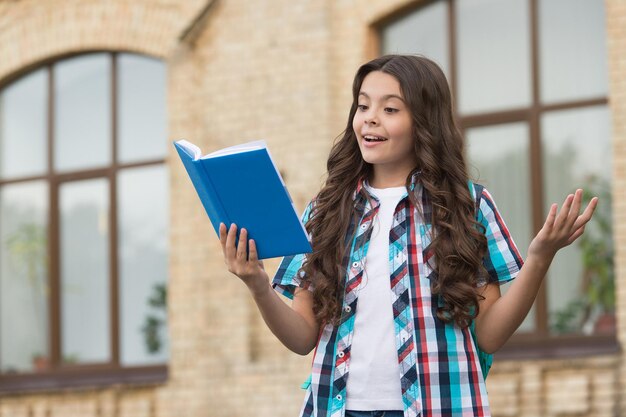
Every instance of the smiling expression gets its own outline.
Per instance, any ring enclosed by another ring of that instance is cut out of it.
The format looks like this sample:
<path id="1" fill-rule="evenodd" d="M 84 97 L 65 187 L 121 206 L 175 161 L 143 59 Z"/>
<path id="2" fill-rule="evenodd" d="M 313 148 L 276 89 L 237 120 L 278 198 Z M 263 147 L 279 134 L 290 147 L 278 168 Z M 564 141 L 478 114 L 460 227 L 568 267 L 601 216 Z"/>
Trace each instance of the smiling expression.
<path id="1" fill-rule="evenodd" d="M 412 135 L 412 120 L 410 108 L 403 98 L 398 80 L 392 75 L 379 71 L 372 71 L 364 78 L 358 97 L 358 105 L 352 124 L 363 159 L 374 166 L 374 177 L 371 182 L 373 186 L 392 186 L 403 185 L 407 177 L 417 164 L 414 148 L 414 139 Z"/>

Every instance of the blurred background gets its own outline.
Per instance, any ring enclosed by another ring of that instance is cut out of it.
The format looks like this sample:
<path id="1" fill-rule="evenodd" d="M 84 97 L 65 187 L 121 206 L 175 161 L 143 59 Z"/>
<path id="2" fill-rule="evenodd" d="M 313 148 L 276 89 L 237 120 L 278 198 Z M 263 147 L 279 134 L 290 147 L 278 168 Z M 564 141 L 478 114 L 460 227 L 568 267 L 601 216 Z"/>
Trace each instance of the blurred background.
<path id="1" fill-rule="evenodd" d="M 531 312 L 514 337 L 498 354 L 487 382 L 493 416 L 626 416 L 626 356 L 621 352 L 626 335 L 626 200 L 626 3 L 622 0 L 256 0 L 45 0 L 0 0 L 0 417 L 296 416 L 305 393 L 298 388 L 307 377 L 311 358 L 291 354 L 267 331 L 245 287 L 225 269 L 218 241 L 170 142 L 184 138 L 200 145 L 205 153 L 258 138 L 266 140 L 300 212 L 321 186 L 330 145 L 346 126 L 353 74 L 361 63 L 385 53 L 420 53 L 432 58 L 444 69 L 453 92 L 458 120 L 465 136 L 471 178 L 488 187 L 523 254 L 551 206 L 579 187 L 585 188 L 585 199 L 600 195 L 600 206 L 584 237 L 558 255 Z M 271 276 L 280 260 L 265 262 Z"/>

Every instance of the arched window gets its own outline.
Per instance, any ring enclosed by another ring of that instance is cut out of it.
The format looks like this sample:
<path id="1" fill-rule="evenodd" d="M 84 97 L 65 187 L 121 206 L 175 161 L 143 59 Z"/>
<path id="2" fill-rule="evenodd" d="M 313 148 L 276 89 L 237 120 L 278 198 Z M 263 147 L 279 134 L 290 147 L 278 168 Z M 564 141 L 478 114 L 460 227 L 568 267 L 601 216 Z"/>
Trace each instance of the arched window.
<path id="1" fill-rule="evenodd" d="M 167 148 L 166 83 L 165 65 L 160 60 L 129 53 L 89 53 L 49 63 L 0 87 L 0 386 L 11 386 L 12 377 L 34 376 L 33 380 L 73 369 L 75 375 L 109 375 L 134 368 L 153 369 L 162 368 L 168 358 L 165 305 L 168 264 L 168 170 L 164 160 Z"/>
<path id="2" fill-rule="evenodd" d="M 456 108 L 467 142 L 466 152 L 470 165 L 470 176 L 485 184 L 494 195 L 520 249 L 525 253 L 532 237 L 541 226 L 551 203 L 559 203 L 578 186 L 601 196 L 602 201 L 593 224 L 588 228 L 585 239 L 558 254 L 532 311 L 518 332 L 516 340 L 555 340 L 567 335 L 593 335 L 604 342 L 614 340 L 614 328 L 602 324 L 614 320 L 614 290 L 610 220 L 611 142 L 604 2 L 600 0 L 442 0 L 419 2 L 410 12 L 390 17 L 379 25 L 382 53 L 421 53 L 437 61 L 447 74 L 456 100 Z"/>

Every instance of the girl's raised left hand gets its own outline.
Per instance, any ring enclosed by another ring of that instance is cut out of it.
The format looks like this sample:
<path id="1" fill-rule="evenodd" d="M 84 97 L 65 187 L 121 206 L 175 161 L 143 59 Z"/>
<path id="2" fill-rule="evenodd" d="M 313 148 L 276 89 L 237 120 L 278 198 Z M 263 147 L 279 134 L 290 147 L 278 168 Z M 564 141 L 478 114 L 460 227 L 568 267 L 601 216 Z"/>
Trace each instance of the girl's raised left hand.
<path id="1" fill-rule="evenodd" d="M 582 190 L 578 189 L 575 193 L 567 196 L 560 211 L 557 215 L 558 205 L 554 203 L 551 207 L 543 227 L 532 241 L 528 250 L 528 256 L 538 256 L 550 262 L 558 250 L 573 243 L 584 231 L 585 226 L 591 218 L 598 202 L 598 197 L 592 198 L 582 214 L 579 215 L 582 203 Z"/>
<path id="2" fill-rule="evenodd" d="M 476 319 L 476 329 L 479 346 L 485 351 L 492 353 L 498 350 L 511 336 L 523 321 L 530 310 L 536 298 L 543 279 L 556 253 L 561 249 L 571 244 L 583 234 L 585 226 L 591 218 L 598 203 L 597 197 L 593 197 L 581 215 L 582 197 L 582 190 L 578 189 L 575 193 L 567 196 L 560 210 L 556 203 L 551 206 L 544 225 L 532 241 L 528 249 L 527 257 L 516 278 L 506 293 L 501 296 L 499 286 L 495 284 L 488 284 L 483 294 L 485 298 L 481 302 L 479 315 Z"/>

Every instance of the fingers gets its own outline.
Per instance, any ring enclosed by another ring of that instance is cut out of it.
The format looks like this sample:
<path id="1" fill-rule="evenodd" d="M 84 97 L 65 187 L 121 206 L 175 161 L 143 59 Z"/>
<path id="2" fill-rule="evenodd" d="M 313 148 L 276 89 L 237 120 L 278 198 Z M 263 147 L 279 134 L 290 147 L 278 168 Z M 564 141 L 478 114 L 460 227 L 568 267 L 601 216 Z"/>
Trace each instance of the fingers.
<path id="1" fill-rule="evenodd" d="M 554 225 L 556 217 L 557 209 L 558 208 L 557 204 L 552 204 L 549 211 L 548 215 L 544 224 L 544 226 L 547 230 L 551 230 Z"/>
<path id="2" fill-rule="evenodd" d="M 590 201 L 582 215 L 579 215 L 582 204 L 583 191 L 579 188 L 575 193 L 567 196 L 561 209 L 556 216 L 554 223 L 555 226 L 562 226 L 565 230 L 576 231 L 590 220 L 597 205 L 598 200 L 596 196 Z M 550 212 L 546 221 L 546 225 L 549 225 L 551 220 L 551 216 L 556 205 L 552 205 Z"/>
<path id="3" fill-rule="evenodd" d="M 250 262 L 258 262 L 258 255 L 255 242 L 252 238 L 249 241 L 249 253 L 248 257 Z"/>
<path id="4" fill-rule="evenodd" d="M 228 268 L 234 270 L 237 265 L 243 266 L 248 260 L 248 232 L 244 227 L 240 231 L 239 240 L 237 243 L 237 225 L 233 223 L 227 231 L 225 224 L 221 223 L 219 229 L 220 241 L 225 259 L 225 263 L 230 267 Z M 256 251 L 256 245 L 254 245 L 254 258 L 255 262 L 258 262 L 258 255 Z M 250 240 L 252 246 L 254 240 Z"/>
<path id="5" fill-rule="evenodd" d="M 247 259 L 247 230 L 243 227 L 240 232 L 236 255 L 238 261 L 243 261 L 244 263 Z"/>
<path id="6" fill-rule="evenodd" d="M 578 229 L 585 225 L 591 218 L 597 206 L 598 202 L 598 197 L 593 197 L 585 209 L 582 215 L 578 216 L 576 220 L 573 225 L 575 229 Z"/>
<path id="7" fill-rule="evenodd" d="M 567 245 L 569 245 L 575 241 L 577 239 L 584 233 L 585 228 L 584 224 L 583 226 L 577 229 L 576 230 L 569 238 L 567 242 Z"/>
<path id="8" fill-rule="evenodd" d="M 234 261 L 236 254 L 236 249 L 235 245 L 236 237 L 237 226 L 235 224 L 231 224 L 226 238 L 225 247 L 225 256 L 228 262 Z"/>
<path id="9" fill-rule="evenodd" d="M 545 224 L 547 232 L 558 239 L 559 235 L 565 238 L 564 245 L 570 245 L 584 233 L 585 226 L 591 219 L 598 203 L 598 197 L 592 198 L 586 207 L 583 213 L 579 215 L 582 204 L 582 197 L 583 193 L 581 189 L 577 189 L 575 193 L 567 196 L 559 213 L 556 215 L 557 208 L 556 203 L 552 205 Z"/>
<path id="10" fill-rule="evenodd" d="M 574 194 L 569 194 L 566 198 L 561 208 L 556 217 L 555 224 L 557 227 L 566 223 L 571 209 L 574 198 Z"/>
<path id="11" fill-rule="evenodd" d="M 262 260 L 259 260 L 258 256 L 258 252 L 256 247 L 256 243 L 253 239 L 249 239 L 249 249 L 248 258 L 250 263 L 258 265 L 258 267 L 262 270 L 264 270 L 264 265 Z"/>
<path id="12" fill-rule="evenodd" d="M 582 196 L 583 194 L 581 189 L 577 189 L 574 195 L 573 199 L 572 204 L 569 211 L 566 223 L 566 225 L 570 227 L 574 225 L 575 222 L 579 216 L 580 210 L 582 203 Z"/>
<path id="13" fill-rule="evenodd" d="M 225 224 L 224 223 L 220 223 L 219 229 L 219 233 L 220 241 L 223 253 L 226 258 L 226 247 L 227 229 Z"/>

